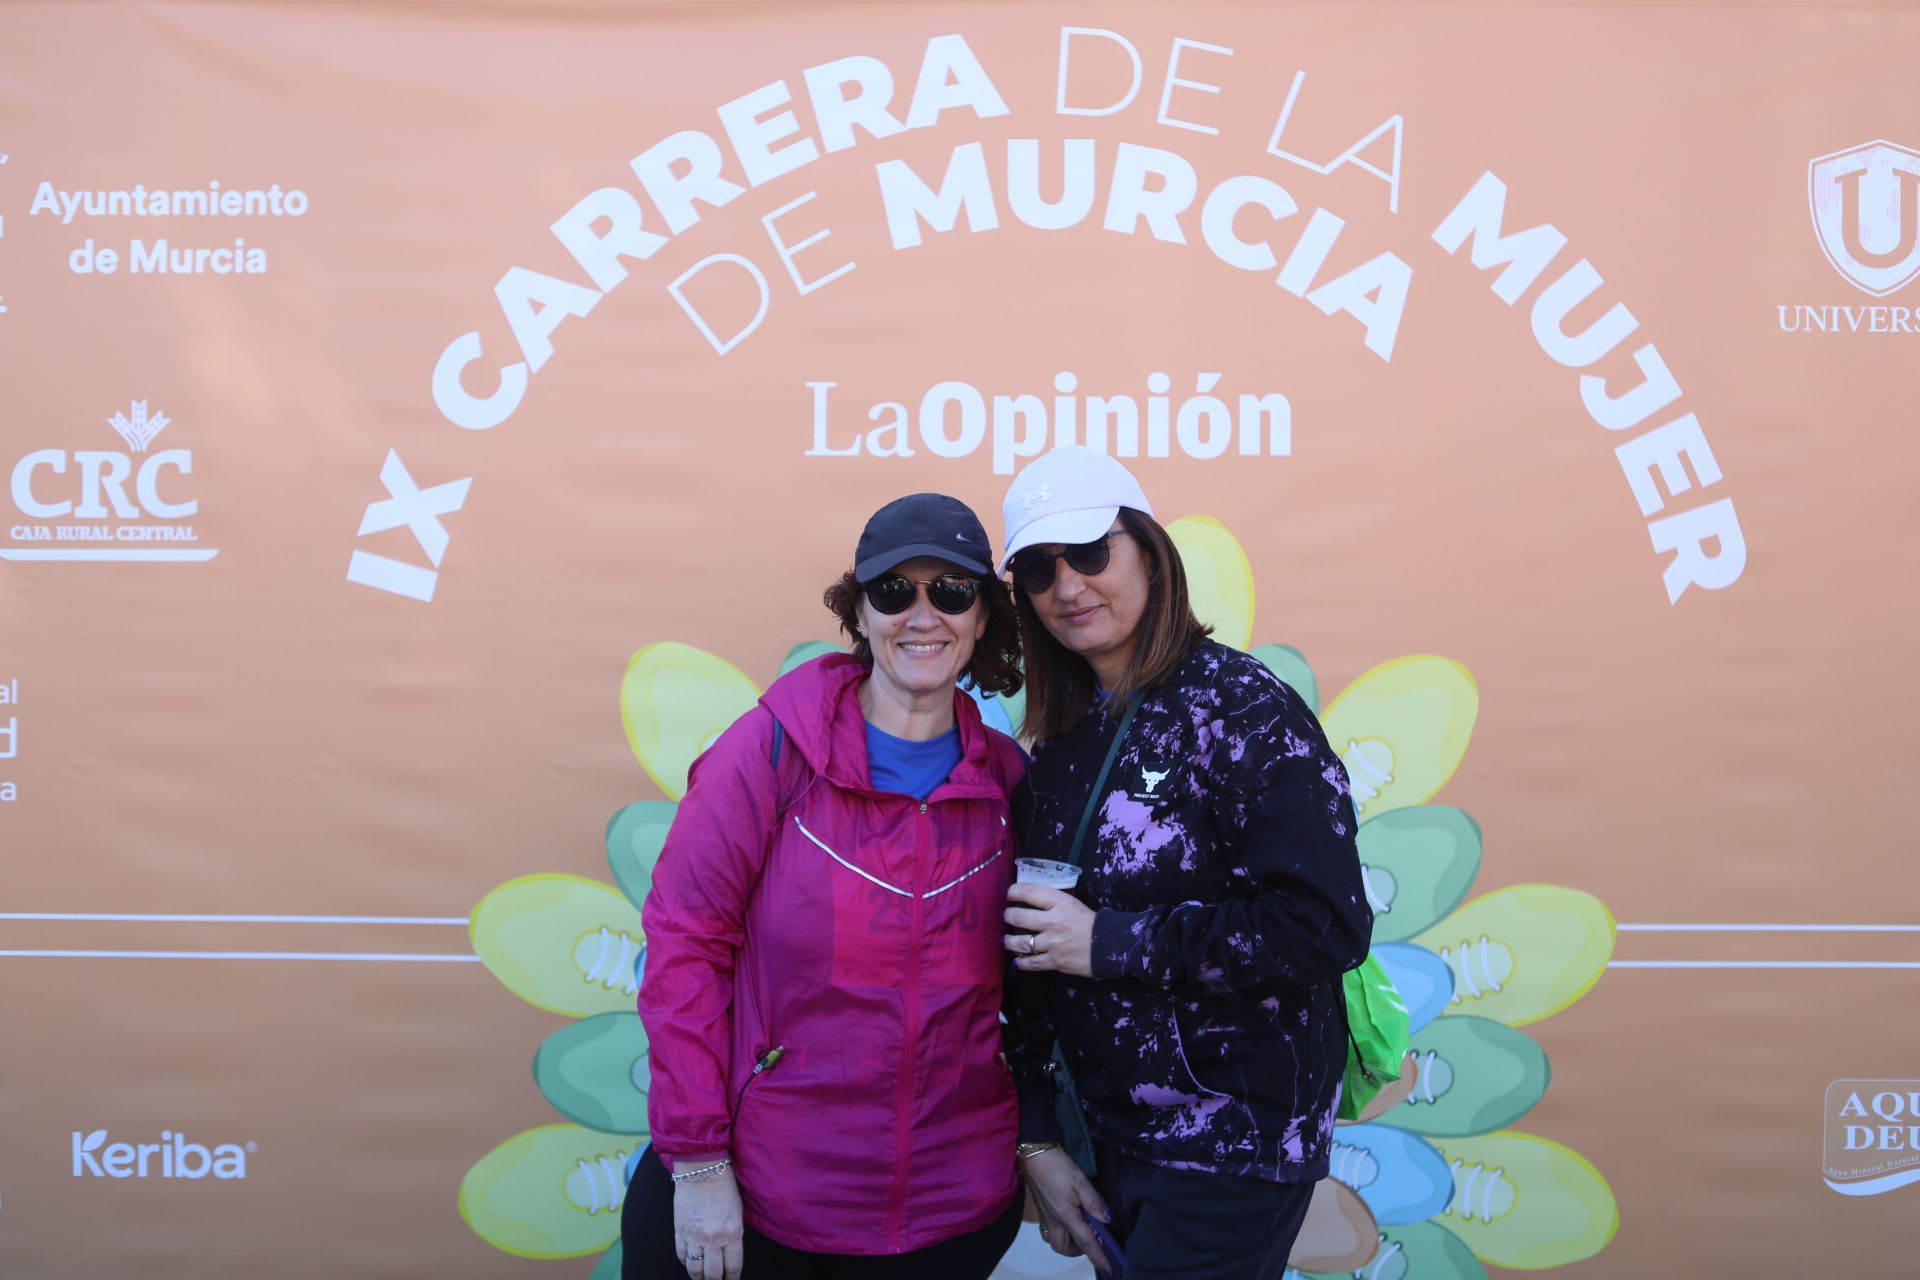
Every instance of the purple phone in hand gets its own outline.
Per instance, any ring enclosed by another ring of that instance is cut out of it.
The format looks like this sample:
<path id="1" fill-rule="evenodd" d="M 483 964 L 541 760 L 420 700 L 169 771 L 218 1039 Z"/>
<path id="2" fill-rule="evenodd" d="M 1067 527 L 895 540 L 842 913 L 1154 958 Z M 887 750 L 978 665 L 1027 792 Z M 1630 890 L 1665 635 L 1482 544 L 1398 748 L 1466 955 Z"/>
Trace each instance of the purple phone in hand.
<path id="1" fill-rule="evenodd" d="M 1126 1264 L 1124 1254 L 1107 1225 L 1083 1211 L 1083 1215 L 1099 1244 L 1112 1266 L 1111 1270 L 1097 1272 L 1108 1280 L 1125 1280 Z"/>

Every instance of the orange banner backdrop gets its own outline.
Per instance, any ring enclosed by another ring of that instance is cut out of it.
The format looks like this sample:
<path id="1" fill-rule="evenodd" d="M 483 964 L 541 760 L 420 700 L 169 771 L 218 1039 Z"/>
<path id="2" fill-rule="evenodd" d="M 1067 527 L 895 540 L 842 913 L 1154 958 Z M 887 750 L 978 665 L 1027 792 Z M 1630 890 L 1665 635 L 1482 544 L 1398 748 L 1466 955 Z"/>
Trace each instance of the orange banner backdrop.
<path id="1" fill-rule="evenodd" d="M 1420 1080 L 1385 1114 L 1346 1128 L 1296 1261 L 1305 1272 L 1441 1280 L 1544 1268 L 1569 1275 L 1806 1275 L 1905 1262 L 1920 1179 L 1920 1057 L 1901 1011 L 1920 999 L 1920 912 L 1891 819 L 1919 706 L 1911 409 L 1920 367 L 1920 16 L 1911 7 L 855 4 L 11 5 L 0 16 L 0 465 L 9 477 L 0 569 L 0 1274 L 614 1276 L 625 1165 L 645 1142 L 646 1041 L 631 1013 L 648 871 L 694 755 L 789 662 L 837 639 L 819 600 L 875 506 L 918 489 L 961 495 L 989 524 L 1022 460 L 1074 440 L 1127 458 L 1184 550 L 1208 621 L 1312 697 L 1364 794 L 1362 841 L 1381 954 L 1414 1007 Z M 1077 1276 L 1026 1229 L 1002 1276 Z"/>

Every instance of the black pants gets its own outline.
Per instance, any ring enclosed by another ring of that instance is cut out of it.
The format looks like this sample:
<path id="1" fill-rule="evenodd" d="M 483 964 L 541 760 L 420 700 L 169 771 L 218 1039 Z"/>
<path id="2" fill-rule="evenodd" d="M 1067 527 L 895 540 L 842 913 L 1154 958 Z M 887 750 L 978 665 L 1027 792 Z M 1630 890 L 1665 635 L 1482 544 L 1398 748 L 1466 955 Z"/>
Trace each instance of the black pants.
<path id="1" fill-rule="evenodd" d="M 805 1252 L 772 1240 L 750 1227 L 745 1227 L 743 1280 L 935 1280 L 987 1280 L 1011 1244 L 1019 1228 L 1025 1195 L 1016 1194 L 1002 1213 L 984 1228 L 906 1254 L 872 1256 L 847 1256 Z M 650 1147 L 639 1160 L 622 1212 L 622 1280 L 687 1280 L 688 1272 L 674 1251 L 671 1177 Z"/>
<path id="2" fill-rule="evenodd" d="M 1313 1183 L 1278 1183 L 1250 1177 L 1170 1169 L 1137 1160 L 1104 1145 L 1095 1146 L 1100 1189 L 1112 1213 L 1111 1229 L 1124 1250 L 1126 1280 L 1280 1280 L 1311 1200 Z"/>

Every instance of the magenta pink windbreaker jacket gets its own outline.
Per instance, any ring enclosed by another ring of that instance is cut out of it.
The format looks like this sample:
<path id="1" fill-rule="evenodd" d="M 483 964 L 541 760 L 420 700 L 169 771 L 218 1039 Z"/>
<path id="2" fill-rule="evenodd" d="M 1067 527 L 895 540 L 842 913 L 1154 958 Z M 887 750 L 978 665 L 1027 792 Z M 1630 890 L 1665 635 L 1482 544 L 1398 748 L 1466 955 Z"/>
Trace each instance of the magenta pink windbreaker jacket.
<path id="1" fill-rule="evenodd" d="M 871 789 L 858 689 L 867 669 L 848 655 L 829 655 L 785 675 L 696 761 L 642 910 L 647 949 L 638 1007 L 651 1043 L 650 1139 L 664 1160 L 722 1150 L 731 1152 L 748 1225 L 779 1242 L 808 1251 L 869 1255 L 910 1251 L 986 1226 L 1015 1193 L 1016 1104 L 1012 1079 L 1001 1058 L 1002 913 L 1016 855 L 1008 822 L 1008 795 L 1024 768 L 1017 746 L 983 724 L 970 697 L 954 694 L 963 760 L 925 802 Z M 785 732 L 779 766 L 770 763 L 776 716 Z M 784 1050 L 774 1065 L 755 1074 L 755 1063 L 776 1047 Z"/>

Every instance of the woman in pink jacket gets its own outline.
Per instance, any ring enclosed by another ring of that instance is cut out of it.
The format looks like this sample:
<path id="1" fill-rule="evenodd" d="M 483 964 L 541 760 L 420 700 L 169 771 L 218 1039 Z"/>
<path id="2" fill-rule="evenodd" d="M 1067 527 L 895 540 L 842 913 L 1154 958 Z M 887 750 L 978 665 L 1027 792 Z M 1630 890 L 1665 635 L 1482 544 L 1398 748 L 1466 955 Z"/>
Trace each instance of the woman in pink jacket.
<path id="1" fill-rule="evenodd" d="M 643 909 L 648 948 L 638 1006 L 651 1043 L 650 1148 L 637 1167 L 622 1220 L 626 1280 L 910 1277 L 914 1280 L 986 1280 L 1019 1224 L 1014 1083 L 1000 1057 L 1000 909 L 1014 870 L 1006 813 L 1023 761 L 1013 741 L 985 726 L 959 678 L 1003 695 L 1019 689 L 1017 621 L 979 519 L 960 501 L 920 493 L 889 503 L 867 522 L 850 570 L 824 596 L 854 642 L 853 654 L 822 657 L 784 676 L 696 762 Z"/>

